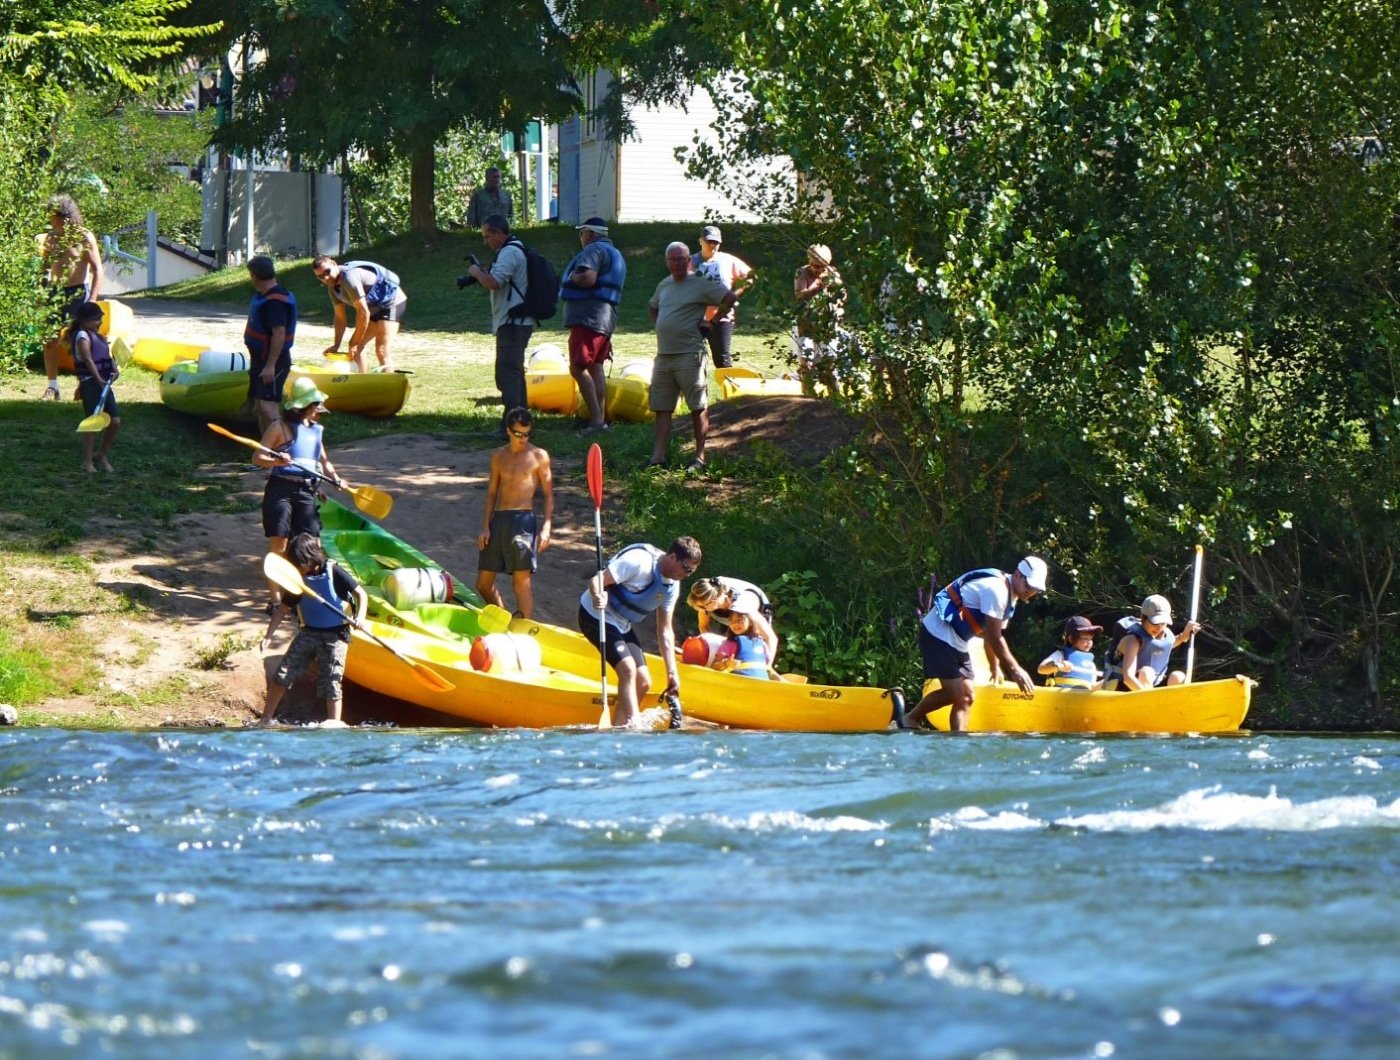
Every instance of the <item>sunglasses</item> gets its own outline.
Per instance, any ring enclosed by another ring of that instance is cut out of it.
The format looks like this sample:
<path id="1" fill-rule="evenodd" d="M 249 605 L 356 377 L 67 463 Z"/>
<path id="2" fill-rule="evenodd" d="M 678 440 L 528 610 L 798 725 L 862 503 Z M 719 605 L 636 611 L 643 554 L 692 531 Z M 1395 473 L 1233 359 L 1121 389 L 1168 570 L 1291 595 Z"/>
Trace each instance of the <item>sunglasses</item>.
<path id="1" fill-rule="evenodd" d="M 523 431 L 509 430 L 508 432 L 510 436 L 521 439 L 527 439 L 530 437 L 531 431 Z"/>

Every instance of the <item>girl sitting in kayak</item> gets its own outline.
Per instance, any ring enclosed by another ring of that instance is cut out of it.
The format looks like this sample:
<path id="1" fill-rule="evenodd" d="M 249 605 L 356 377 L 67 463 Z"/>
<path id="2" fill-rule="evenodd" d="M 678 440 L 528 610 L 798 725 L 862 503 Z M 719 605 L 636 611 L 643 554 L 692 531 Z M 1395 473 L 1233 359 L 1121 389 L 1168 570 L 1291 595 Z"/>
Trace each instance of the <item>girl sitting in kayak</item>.
<path id="1" fill-rule="evenodd" d="M 759 616 L 750 594 L 742 594 L 731 606 L 729 621 L 729 632 L 724 644 L 716 653 L 715 668 L 722 669 L 739 676 L 761 679 L 781 679 L 771 666 L 771 659 L 767 643 L 757 632 L 755 621 Z"/>
<path id="2" fill-rule="evenodd" d="M 1066 621 L 1063 628 L 1062 645 L 1039 663 L 1038 672 L 1046 677 L 1046 686 L 1086 690 L 1094 690 L 1101 686 L 1093 652 L 1095 635 L 1102 631 L 1102 627 L 1093 624 L 1085 617 L 1076 615 Z"/>

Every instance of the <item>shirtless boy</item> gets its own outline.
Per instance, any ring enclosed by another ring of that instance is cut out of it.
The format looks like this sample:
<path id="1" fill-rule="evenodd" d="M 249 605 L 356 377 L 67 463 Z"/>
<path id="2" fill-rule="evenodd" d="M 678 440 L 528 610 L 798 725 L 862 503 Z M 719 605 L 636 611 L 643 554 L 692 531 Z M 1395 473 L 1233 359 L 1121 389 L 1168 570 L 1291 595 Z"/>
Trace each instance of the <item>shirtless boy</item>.
<path id="1" fill-rule="evenodd" d="M 480 550 L 476 588 L 485 601 L 503 607 L 501 595 L 495 584 L 496 573 L 511 573 L 519 617 L 530 619 L 533 607 L 531 577 L 536 567 L 537 554 L 549 548 L 553 507 L 552 473 L 549 453 L 531 443 L 532 417 L 527 408 L 515 407 L 506 414 L 507 444 L 496 450 L 492 457 L 491 472 L 478 545 Z M 543 494 L 543 520 L 537 520 L 532 507 L 537 490 Z"/>
<path id="2" fill-rule="evenodd" d="M 57 380 L 59 361 L 65 350 L 65 342 L 57 335 L 63 326 L 69 324 L 72 312 L 82 303 L 98 301 L 103 277 L 103 269 L 98 243 L 92 232 L 85 227 L 80 210 L 72 198 L 66 195 L 57 195 L 50 202 L 50 229 L 43 241 L 44 284 L 55 307 L 56 334 L 44 346 L 44 358 L 47 383 L 42 397 L 46 400 L 59 400 L 59 389 Z"/>

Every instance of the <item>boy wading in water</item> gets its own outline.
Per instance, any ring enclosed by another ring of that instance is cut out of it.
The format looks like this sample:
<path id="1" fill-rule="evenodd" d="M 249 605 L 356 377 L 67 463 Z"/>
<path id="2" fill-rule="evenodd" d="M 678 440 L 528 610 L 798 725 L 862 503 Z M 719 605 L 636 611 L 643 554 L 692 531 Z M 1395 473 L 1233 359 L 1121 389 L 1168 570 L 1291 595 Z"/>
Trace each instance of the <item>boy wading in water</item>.
<path id="1" fill-rule="evenodd" d="M 550 546 L 553 504 L 551 459 L 547 451 L 531 443 L 532 417 L 527 408 L 515 407 L 506 414 L 507 444 L 493 452 L 490 477 L 478 542 L 479 551 L 477 590 L 487 603 L 504 606 L 495 582 L 497 573 L 510 573 L 519 616 L 531 619 L 533 606 L 531 576 L 537 565 L 537 555 Z M 543 518 L 537 521 L 533 508 L 536 492 L 543 494 Z"/>
<path id="2" fill-rule="evenodd" d="M 291 539 L 288 551 L 290 560 L 302 574 L 306 585 L 332 607 L 308 595 L 285 597 L 281 609 L 275 612 L 265 637 L 264 644 L 271 638 L 285 610 L 297 609 L 302 625 L 268 686 L 264 712 L 258 724 L 263 727 L 272 724 L 278 707 L 286 692 L 314 659 L 318 664 L 317 692 L 325 700 L 328 725 L 342 725 L 342 687 L 345 663 L 353 626 L 363 623 L 368 597 L 354 577 L 327 559 L 317 535 L 301 532 Z M 346 603 L 354 603 L 353 618 L 344 610 Z"/>

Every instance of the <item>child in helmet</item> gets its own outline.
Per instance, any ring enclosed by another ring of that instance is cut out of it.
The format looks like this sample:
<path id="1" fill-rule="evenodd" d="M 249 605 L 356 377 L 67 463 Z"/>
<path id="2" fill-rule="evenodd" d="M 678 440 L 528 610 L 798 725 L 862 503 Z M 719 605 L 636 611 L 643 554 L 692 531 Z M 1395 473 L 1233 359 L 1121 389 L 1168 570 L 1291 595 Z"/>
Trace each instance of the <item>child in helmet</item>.
<path id="1" fill-rule="evenodd" d="M 1075 615 L 1064 623 L 1061 646 L 1038 665 L 1038 672 L 1046 677 L 1046 686 L 1084 690 L 1094 690 L 1101 687 L 1100 676 L 1094 660 L 1094 639 L 1096 634 L 1102 632 L 1102 627 L 1093 624 L 1086 617 Z"/>

